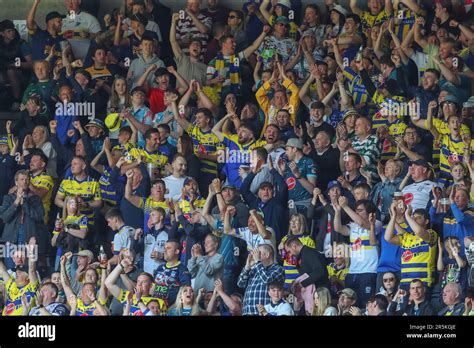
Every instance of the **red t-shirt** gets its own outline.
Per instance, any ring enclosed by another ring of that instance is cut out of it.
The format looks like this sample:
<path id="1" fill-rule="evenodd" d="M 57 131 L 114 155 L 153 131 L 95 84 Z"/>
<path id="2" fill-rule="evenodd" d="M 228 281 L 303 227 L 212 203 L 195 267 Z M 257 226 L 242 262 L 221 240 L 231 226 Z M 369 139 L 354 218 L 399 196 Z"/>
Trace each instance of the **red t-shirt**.
<path id="1" fill-rule="evenodd" d="M 148 90 L 148 94 L 147 96 L 149 100 L 150 106 L 150 108 L 153 114 L 154 115 L 159 112 L 163 112 L 166 108 L 164 101 L 165 92 L 166 91 L 159 88 L 151 88 Z"/>

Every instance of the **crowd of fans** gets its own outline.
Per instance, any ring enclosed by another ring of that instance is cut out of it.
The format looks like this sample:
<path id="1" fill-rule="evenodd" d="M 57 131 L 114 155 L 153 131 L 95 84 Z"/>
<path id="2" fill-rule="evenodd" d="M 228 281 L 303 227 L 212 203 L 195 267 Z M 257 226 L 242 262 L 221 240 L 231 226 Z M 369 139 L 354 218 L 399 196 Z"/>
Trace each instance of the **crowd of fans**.
<path id="1" fill-rule="evenodd" d="M 0 21 L 0 103 L 20 116 L 9 121 L 0 140 L 1 250 L 0 272 L 2 293 L 0 304 L 3 315 L 225 315 L 331 315 L 472 315 L 474 243 L 473 128 L 474 26 L 471 1 L 378 0 L 350 1 L 346 7 L 333 0 L 302 5 L 298 0 L 251 0 L 232 10 L 218 0 L 189 0 L 175 14 L 157 0 L 125 0 L 123 6 L 97 19 L 100 1 L 64 0 L 64 12 L 48 12 L 44 22 L 36 14 L 42 0 L 30 0 L 26 15 L 28 42 L 22 39 L 11 20 Z"/>

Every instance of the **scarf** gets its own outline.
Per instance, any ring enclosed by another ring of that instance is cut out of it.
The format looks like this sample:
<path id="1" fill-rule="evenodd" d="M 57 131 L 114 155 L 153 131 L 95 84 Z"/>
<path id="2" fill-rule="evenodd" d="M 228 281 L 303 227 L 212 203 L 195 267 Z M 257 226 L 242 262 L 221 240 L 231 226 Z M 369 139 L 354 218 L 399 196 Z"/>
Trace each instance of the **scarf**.
<path id="1" fill-rule="evenodd" d="M 237 60 L 234 54 L 229 57 L 229 64 L 228 62 L 229 70 L 229 76 L 231 84 L 230 85 L 230 93 L 237 94 L 239 91 L 240 83 L 239 69 L 240 65 L 238 61 L 238 57 Z M 225 68 L 226 63 L 222 52 L 219 52 L 216 57 L 215 64 L 216 74 L 215 72 L 214 77 L 217 77 L 219 71 Z M 215 86 L 216 91 L 219 95 L 222 89 L 222 84 L 220 84 Z"/>

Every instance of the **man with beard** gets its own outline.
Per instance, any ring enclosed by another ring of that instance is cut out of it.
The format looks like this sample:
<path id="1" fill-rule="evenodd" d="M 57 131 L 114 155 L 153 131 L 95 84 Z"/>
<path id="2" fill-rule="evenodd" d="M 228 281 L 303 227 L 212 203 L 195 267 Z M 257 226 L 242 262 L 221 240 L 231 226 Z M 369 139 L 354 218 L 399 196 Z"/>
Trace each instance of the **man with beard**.
<path id="1" fill-rule="evenodd" d="M 54 55 L 50 63 L 54 66 L 55 62 L 61 55 L 61 47 L 65 40 L 62 35 L 58 35 L 62 30 L 62 17 L 57 11 L 49 12 L 46 16 L 45 22 L 47 26 L 47 30 L 43 30 L 36 25 L 35 18 L 36 12 L 41 0 L 35 0 L 27 16 L 27 22 L 28 34 L 32 40 L 32 57 L 33 61 L 45 59 L 50 54 L 52 49 L 54 48 Z"/>
<path id="2" fill-rule="evenodd" d="M 252 125 L 247 122 L 242 122 L 236 134 L 223 133 L 222 128 L 224 124 L 228 119 L 232 119 L 238 116 L 235 114 L 228 114 L 223 118 L 213 127 L 212 131 L 223 144 L 226 150 L 225 150 L 223 158 L 219 162 L 224 164 L 223 172 L 226 174 L 227 180 L 230 184 L 240 189 L 242 182 L 239 173 L 239 168 L 242 166 L 248 166 L 250 163 L 250 157 L 251 151 L 257 147 L 265 145 L 265 141 L 261 140 L 256 140 L 255 131 Z"/>
<path id="3" fill-rule="evenodd" d="M 271 157 L 273 163 L 277 163 L 281 155 L 285 153 L 284 145 L 286 144 L 280 137 L 280 130 L 276 124 L 271 123 L 266 126 L 263 136 L 266 141 L 265 149 L 267 149 L 268 153 Z"/>
<path id="4" fill-rule="evenodd" d="M 154 275 L 155 285 L 154 292 L 154 296 L 159 298 L 165 301 L 169 307 L 174 304 L 178 292 L 180 287 L 186 285 L 191 285 L 191 276 L 185 265 L 180 262 L 182 248 L 179 242 L 173 240 L 169 240 L 165 243 L 164 250 L 164 259 L 166 263 L 158 267 Z"/>

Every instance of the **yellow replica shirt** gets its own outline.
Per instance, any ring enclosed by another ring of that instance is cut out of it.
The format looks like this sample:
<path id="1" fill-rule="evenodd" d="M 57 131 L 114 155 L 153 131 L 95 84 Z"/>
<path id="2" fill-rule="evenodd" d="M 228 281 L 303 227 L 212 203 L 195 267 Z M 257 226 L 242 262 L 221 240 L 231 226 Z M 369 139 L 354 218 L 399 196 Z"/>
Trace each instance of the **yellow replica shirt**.
<path id="1" fill-rule="evenodd" d="M 190 124 L 186 130 L 186 131 L 191 137 L 193 142 L 194 148 L 194 153 L 197 154 L 201 153 L 211 155 L 217 155 L 218 151 L 223 149 L 223 146 L 218 137 L 210 130 L 206 132 L 201 131 L 197 126 Z M 203 173 L 217 175 L 217 161 L 213 161 L 202 159 L 200 159 L 201 165 L 201 172 Z"/>
<path id="2" fill-rule="evenodd" d="M 18 316 L 23 314 L 23 306 L 21 300 L 22 296 L 26 295 L 28 301 L 33 308 L 35 299 L 34 301 L 36 292 L 39 286 L 39 280 L 34 283 L 30 283 L 22 287 L 18 287 L 12 275 L 5 286 L 6 290 L 6 294 L 5 305 L 1 315 L 6 316 Z"/>
<path id="3" fill-rule="evenodd" d="M 399 236 L 400 242 L 400 246 L 403 251 L 401 259 L 401 276 L 400 285 L 408 286 L 413 279 L 420 279 L 427 286 L 431 286 L 433 279 L 433 274 L 435 267 L 437 237 L 437 233 L 430 229 L 428 231 L 430 235 L 430 239 L 428 243 L 423 240 L 411 232 L 405 232 Z"/>
<path id="4" fill-rule="evenodd" d="M 90 203 L 94 201 L 101 201 L 100 188 L 99 183 L 94 179 L 92 177 L 88 176 L 82 180 L 77 179 L 76 177 L 72 175 L 62 180 L 57 194 L 61 198 L 72 195 L 81 196 L 85 203 Z M 94 212 L 92 208 L 88 207 L 80 209 L 80 213 L 85 215 L 88 217 L 90 226 L 94 224 Z"/>
<path id="5" fill-rule="evenodd" d="M 83 300 L 81 298 L 77 298 L 76 303 L 77 301 L 75 316 L 93 316 L 94 312 L 97 307 L 96 303 L 85 304 Z M 99 303 L 104 306 L 107 304 L 107 299 L 102 299 L 99 295 L 98 299 Z"/>
<path id="6" fill-rule="evenodd" d="M 48 192 L 42 199 L 42 203 L 44 211 L 44 223 L 48 225 L 48 217 L 50 209 L 51 203 L 52 192 L 54 184 L 53 178 L 45 172 L 36 175 L 30 174 L 30 184 L 36 188 L 46 189 Z"/>
<path id="7" fill-rule="evenodd" d="M 147 296 L 141 296 L 141 300 L 146 306 L 150 301 L 154 300 L 158 301 L 161 311 L 161 315 L 165 315 L 168 309 L 165 301 L 159 298 Z M 132 298 L 132 302 L 130 310 L 130 316 L 143 316 L 145 315 L 140 309 L 138 305 L 138 301 L 135 294 L 134 294 Z M 125 291 L 121 288 L 118 300 L 124 306 L 126 305 L 126 301 L 130 291 Z"/>

